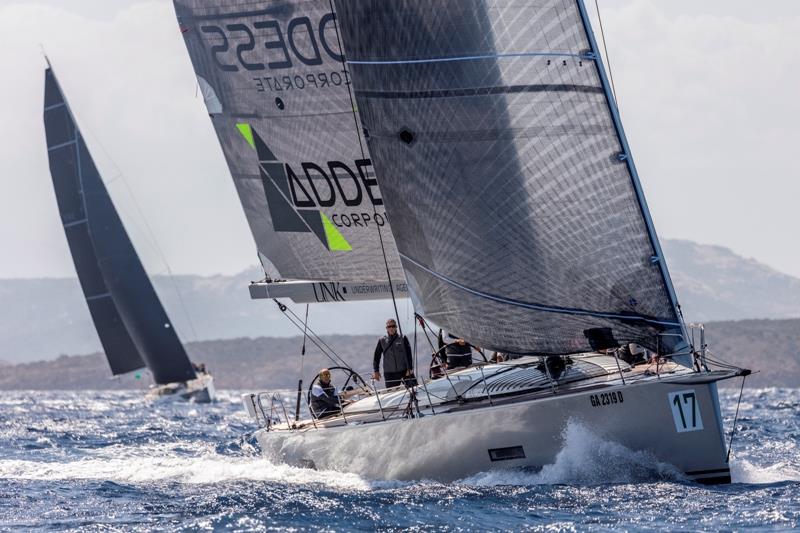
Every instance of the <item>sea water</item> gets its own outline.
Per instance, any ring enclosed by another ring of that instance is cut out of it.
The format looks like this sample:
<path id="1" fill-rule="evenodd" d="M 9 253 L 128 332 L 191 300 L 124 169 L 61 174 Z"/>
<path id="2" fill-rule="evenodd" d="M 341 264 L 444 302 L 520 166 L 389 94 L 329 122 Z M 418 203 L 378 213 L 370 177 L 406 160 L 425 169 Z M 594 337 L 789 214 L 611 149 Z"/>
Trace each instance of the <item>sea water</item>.
<path id="1" fill-rule="evenodd" d="M 597 438 L 578 424 L 567 425 L 564 447 L 553 463 L 538 471 L 487 471 L 455 483 L 375 481 L 352 474 L 296 468 L 262 459 L 252 433 L 254 428 L 241 407 L 238 393 L 223 391 L 217 404 L 147 403 L 139 392 L 0 392 L 0 530 L 203 530 L 248 531 L 271 530 L 426 530 L 444 531 L 601 530 L 661 531 L 666 530 L 790 530 L 800 527 L 800 389 L 744 390 L 731 457 L 734 484 L 708 487 L 689 482 L 667 463 L 655 463 L 645 454 L 633 452 L 616 443 Z M 731 429 L 739 390 L 721 391 L 726 430 Z"/>

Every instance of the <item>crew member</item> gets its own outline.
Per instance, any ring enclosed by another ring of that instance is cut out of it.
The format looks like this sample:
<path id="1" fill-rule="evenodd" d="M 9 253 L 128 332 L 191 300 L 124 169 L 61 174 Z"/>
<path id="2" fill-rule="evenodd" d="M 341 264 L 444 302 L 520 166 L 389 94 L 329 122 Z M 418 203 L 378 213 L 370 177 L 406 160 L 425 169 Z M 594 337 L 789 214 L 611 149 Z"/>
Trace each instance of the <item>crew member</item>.
<path id="1" fill-rule="evenodd" d="M 341 404 L 340 400 L 344 400 L 354 394 L 358 394 L 358 390 L 344 391 L 338 394 L 331 380 L 331 373 L 329 369 L 324 368 L 319 372 L 318 379 L 312 388 L 311 395 L 311 406 L 312 414 L 318 418 L 326 418 L 340 413 L 341 409 Z"/>
<path id="2" fill-rule="evenodd" d="M 381 357 L 383 357 L 383 372 L 385 384 L 388 389 L 402 384 L 404 378 L 413 376 L 412 351 L 407 337 L 399 335 L 396 321 L 389 318 L 386 322 L 387 335 L 379 339 L 374 352 L 373 365 L 373 380 L 381 380 L 381 374 L 379 370 Z"/>
<path id="3" fill-rule="evenodd" d="M 648 357 L 646 349 L 639 345 L 634 343 L 629 343 L 618 349 L 618 357 L 632 366 L 647 361 Z"/>
<path id="4" fill-rule="evenodd" d="M 438 338 L 439 352 L 441 354 L 446 369 L 452 369 L 465 368 L 472 365 L 472 346 L 463 339 L 450 334 L 445 335 L 440 328 Z M 446 337 L 450 342 L 445 342 Z"/>

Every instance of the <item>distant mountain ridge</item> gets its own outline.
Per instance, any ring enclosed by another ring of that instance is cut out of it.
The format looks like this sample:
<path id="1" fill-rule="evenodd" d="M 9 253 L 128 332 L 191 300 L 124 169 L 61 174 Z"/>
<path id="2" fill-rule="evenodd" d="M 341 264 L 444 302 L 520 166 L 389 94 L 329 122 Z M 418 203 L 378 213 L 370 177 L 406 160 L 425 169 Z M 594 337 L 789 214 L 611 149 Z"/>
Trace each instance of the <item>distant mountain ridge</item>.
<path id="1" fill-rule="evenodd" d="M 758 318 L 771 319 L 800 318 L 800 279 L 782 273 L 753 259 L 745 258 L 722 246 L 700 244 L 684 240 L 665 240 L 662 245 L 676 290 L 686 319 L 690 321 L 712 321 L 754 319 Z"/>
<path id="2" fill-rule="evenodd" d="M 664 240 L 662 244 L 676 289 L 687 321 L 734 320 L 766 318 L 779 319 L 800 317 L 800 279 L 783 274 L 752 259 L 742 258 L 726 248 L 678 240 Z M 85 354 L 97 352 L 101 349 L 77 280 L 73 278 L 0 280 L 0 360 L 13 363 L 55 358 L 62 354 Z M 234 276 L 153 276 L 154 285 L 182 339 L 188 341 L 270 336 L 286 337 L 298 334 L 272 301 L 252 301 L 246 288 L 251 281 L 263 277 L 259 268 L 254 267 Z M 320 334 L 376 334 L 382 331 L 383 320 L 393 314 L 390 302 L 326 304 L 310 307 L 310 325 Z M 411 316 L 410 304 L 405 300 L 400 305 L 401 318 Z"/>
<path id="3" fill-rule="evenodd" d="M 710 353 L 713 357 L 756 371 L 747 381 L 749 387 L 797 387 L 800 382 L 800 319 L 786 320 L 755 320 L 708 323 L 706 330 Z M 193 360 L 205 362 L 213 374 L 218 388 L 256 391 L 295 388 L 299 378 L 301 337 L 283 338 L 267 338 L 261 337 L 187 343 L 187 350 Z M 63 356 L 53 360 L 5 366 L 0 374 L 0 390 L 38 390 L 146 389 L 150 381 L 144 371 L 140 380 L 133 373 L 116 379 L 110 379 L 106 360 L 100 352 L 89 355 Z M 368 335 L 337 335 L 326 337 L 326 341 L 346 362 L 367 379 L 371 368 L 372 356 L 378 334 Z M 318 369 L 333 364 L 314 346 L 310 344 L 304 362 L 304 378 L 306 385 Z M 418 344 L 418 374 L 427 375 L 430 351 L 427 344 Z M 738 379 L 723 382 L 722 386 L 736 387 L 742 382 Z"/>

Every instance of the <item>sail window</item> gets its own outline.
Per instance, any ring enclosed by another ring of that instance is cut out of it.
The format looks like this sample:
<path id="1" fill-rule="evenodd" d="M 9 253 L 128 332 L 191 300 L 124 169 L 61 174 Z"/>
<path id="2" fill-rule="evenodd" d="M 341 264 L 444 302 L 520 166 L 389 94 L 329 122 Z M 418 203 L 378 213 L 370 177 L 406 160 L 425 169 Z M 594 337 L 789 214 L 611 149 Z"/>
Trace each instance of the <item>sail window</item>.
<path id="1" fill-rule="evenodd" d="M 282 99 L 278 97 L 275 98 L 275 103 L 276 107 L 280 110 L 284 110 L 285 106 L 285 105 Z"/>

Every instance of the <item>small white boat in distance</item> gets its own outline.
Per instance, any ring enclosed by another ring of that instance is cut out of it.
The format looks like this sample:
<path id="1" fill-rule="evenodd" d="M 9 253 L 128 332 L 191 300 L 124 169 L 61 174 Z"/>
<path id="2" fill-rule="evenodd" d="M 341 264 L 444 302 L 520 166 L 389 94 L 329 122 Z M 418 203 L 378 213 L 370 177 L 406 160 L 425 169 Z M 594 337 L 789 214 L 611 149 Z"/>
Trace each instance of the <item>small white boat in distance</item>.
<path id="1" fill-rule="evenodd" d="M 147 393 L 146 398 L 150 400 L 158 400 L 172 398 L 190 401 L 197 403 L 209 403 L 215 401 L 216 393 L 213 376 L 209 374 L 198 374 L 197 378 L 183 382 L 176 382 L 160 385 L 154 385 L 149 388 Z"/>

